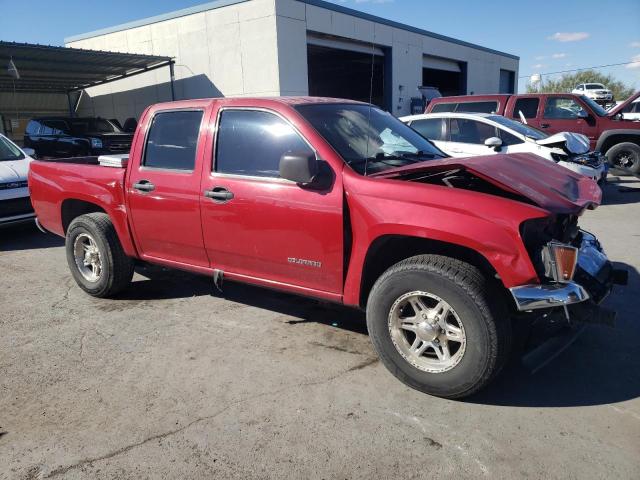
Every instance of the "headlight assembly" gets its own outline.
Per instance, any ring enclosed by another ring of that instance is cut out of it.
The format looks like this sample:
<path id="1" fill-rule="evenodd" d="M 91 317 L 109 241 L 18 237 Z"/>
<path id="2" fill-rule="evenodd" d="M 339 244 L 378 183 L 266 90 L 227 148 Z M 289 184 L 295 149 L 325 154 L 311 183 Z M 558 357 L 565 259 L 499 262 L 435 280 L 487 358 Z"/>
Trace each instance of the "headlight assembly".
<path id="1" fill-rule="evenodd" d="M 578 258 L 578 249 L 572 246 L 553 241 L 550 241 L 542 250 L 542 257 L 545 270 L 545 276 L 552 279 L 557 282 L 564 283 L 568 282 L 572 280 L 575 272 Z"/>

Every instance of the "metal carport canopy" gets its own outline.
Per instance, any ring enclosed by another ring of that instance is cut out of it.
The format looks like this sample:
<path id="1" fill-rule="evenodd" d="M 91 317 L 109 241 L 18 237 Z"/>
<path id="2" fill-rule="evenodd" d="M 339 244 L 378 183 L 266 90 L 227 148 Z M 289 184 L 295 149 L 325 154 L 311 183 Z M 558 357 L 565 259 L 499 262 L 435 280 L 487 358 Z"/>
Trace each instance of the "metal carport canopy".
<path id="1" fill-rule="evenodd" d="M 67 93 L 114 81 L 166 66 L 170 67 L 171 81 L 173 88 L 173 58 L 165 56 L 147 55 L 90 50 L 56 46 L 0 41 L 0 92 L 49 93 Z M 15 65 L 21 78 L 17 79 L 9 74 L 8 68 L 11 59 Z"/>

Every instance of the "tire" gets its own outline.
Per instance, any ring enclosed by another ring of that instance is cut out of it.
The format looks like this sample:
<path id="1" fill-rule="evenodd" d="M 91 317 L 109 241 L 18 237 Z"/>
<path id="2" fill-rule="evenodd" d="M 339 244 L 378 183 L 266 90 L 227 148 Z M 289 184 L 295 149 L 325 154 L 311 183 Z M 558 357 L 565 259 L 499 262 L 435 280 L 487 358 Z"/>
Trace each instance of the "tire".
<path id="1" fill-rule="evenodd" d="M 66 251 L 67 261 L 73 277 L 80 288 L 94 297 L 104 298 L 113 296 L 127 287 L 131 281 L 134 269 L 134 261 L 125 255 L 112 223 L 107 214 L 103 213 L 90 213 L 75 218 L 69 226 L 66 236 Z M 88 265 L 87 259 L 92 260 Z"/>
<path id="2" fill-rule="evenodd" d="M 615 145 L 609 149 L 606 153 L 607 158 L 610 165 L 615 168 L 620 168 L 628 171 L 634 174 L 640 173 L 640 146 L 634 143 L 628 142 L 624 142 Z"/>
<path id="3" fill-rule="evenodd" d="M 508 358 L 511 345 L 511 325 L 503 296 L 492 281 L 488 279 L 475 267 L 453 258 L 436 255 L 420 255 L 402 261 L 391 267 L 377 280 L 370 293 L 367 305 L 367 325 L 372 342 L 382 362 L 392 374 L 408 386 L 428 394 L 451 399 L 469 396 L 487 385 L 499 372 Z M 458 340 L 446 339 L 442 330 L 436 342 L 440 353 L 444 354 L 445 342 L 450 355 L 449 360 L 441 360 L 435 348 L 427 347 L 422 356 L 414 357 L 406 351 L 409 344 L 415 345 L 420 328 L 421 342 L 426 337 L 435 333 L 420 326 L 414 331 L 405 331 L 405 319 L 402 328 L 397 328 L 397 314 L 418 317 L 416 309 L 412 305 L 415 292 L 431 295 L 421 297 L 423 306 L 436 308 L 423 310 L 421 314 L 431 315 L 443 301 L 450 307 L 449 313 L 444 314 L 447 330 L 451 329 L 451 338 L 458 336 Z M 453 332 L 455 324 L 459 333 Z"/>

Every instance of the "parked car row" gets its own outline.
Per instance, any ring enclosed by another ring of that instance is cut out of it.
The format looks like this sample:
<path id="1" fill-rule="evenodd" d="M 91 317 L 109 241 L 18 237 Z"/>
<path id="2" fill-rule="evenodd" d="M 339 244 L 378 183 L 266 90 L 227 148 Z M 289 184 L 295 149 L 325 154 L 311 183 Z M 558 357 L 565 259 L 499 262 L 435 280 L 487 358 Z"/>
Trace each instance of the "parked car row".
<path id="1" fill-rule="evenodd" d="M 591 149 L 603 153 L 607 158 L 611 166 L 624 168 L 633 173 L 640 173 L 640 123 L 625 118 L 622 112 L 639 98 L 640 91 L 625 101 L 608 111 L 586 96 L 567 94 L 475 95 L 435 98 L 428 105 L 425 113 L 459 112 L 474 113 L 492 113 L 522 122 L 551 134 L 563 132 L 570 132 L 582 134 L 588 138 Z"/>

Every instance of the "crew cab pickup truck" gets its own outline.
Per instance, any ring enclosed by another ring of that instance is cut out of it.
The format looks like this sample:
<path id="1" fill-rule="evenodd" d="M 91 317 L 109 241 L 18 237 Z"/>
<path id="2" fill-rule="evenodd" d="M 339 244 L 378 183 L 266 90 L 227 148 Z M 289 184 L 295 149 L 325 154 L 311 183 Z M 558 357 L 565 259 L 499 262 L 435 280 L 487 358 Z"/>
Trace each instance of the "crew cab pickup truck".
<path id="1" fill-rule="evenodd" d="M 435 98 L 428 104 L 425 113 L 452 112 L 493 113 L 520 121 L 551 134 L 567 131 L 586 135 L 590 139 L 591 148 L 601 152 L 607 156 L 609 163 L 613 166 L 625 168 L 635 174 L 640 173 L 640 123 L 625 119 L 623 115 L 625 108 L 640 96 L 640 91 L 615 107 L 607 111 L 593 100 L 583 95 L 545 93 L 541 94 L 505 95 L 473 95 Z"/>
<path id="2" fill-rule="evenodd" d="M 512 320 L 560 314 L 563 322 L 610 319 L 611 314 L 598 305 L 618 277 L 594 236 L 577 228 L 578 216 L 599 204 L 602 193 L 596 182 L 529 153 L 451 159 L 401 121 L 371 105 L 346 100 L 299 97 L 189 100 L 151 106 L 142 114 L 129 157 L 91 157 L 33 162 L 28 179 L 40 228 L 65 237 L 68 266 L 79 287 L 97 297 L 111 297 L 130 285 L 135 262 L 146 262 L 208 275 L 220 287 L 224 280 L 244 282 L 365 309 L 370 336 L 382 362 L 403 382 L 426 393 L 452 398 L 467 396 L 488 383 L 499 371 L 510 351 Z"/>

